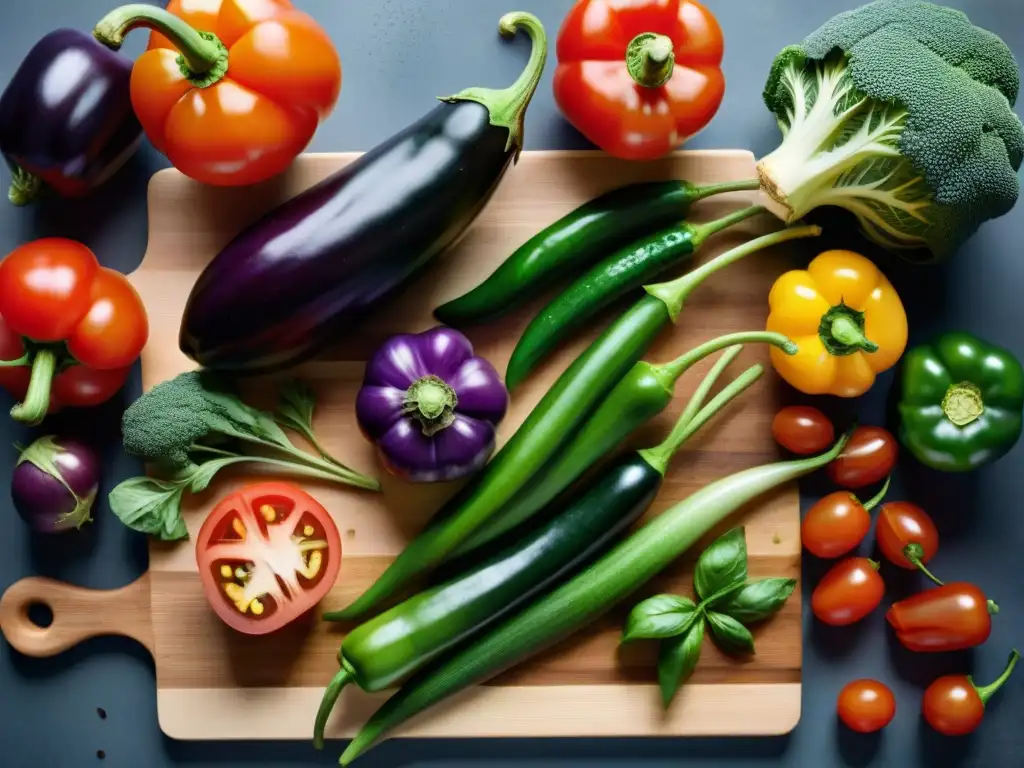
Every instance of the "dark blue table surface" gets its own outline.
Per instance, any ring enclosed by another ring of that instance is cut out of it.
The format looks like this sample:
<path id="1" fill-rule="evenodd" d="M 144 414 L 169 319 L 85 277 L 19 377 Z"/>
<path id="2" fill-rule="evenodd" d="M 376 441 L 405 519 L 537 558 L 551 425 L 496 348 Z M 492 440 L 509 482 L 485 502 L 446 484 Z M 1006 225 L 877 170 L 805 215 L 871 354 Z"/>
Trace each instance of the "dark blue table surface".
<path id="1" fill-rule="evenodd" d="M 512 767 L 521 765 L 752 768 L 756 766 L 979 766 L 1009 768 L 1024 765 L 1024 670 L 990 704 L 985 727 L 973 737 L 953 740 L 934 735 L 919 719 L 921 691 L 940 672 L 973 671 L 985 682 L 999 674 L 1011 645 L 1024 646 L 1024 578 L 1018 558 L 1024 551 L 1022 444 L 999 463 L 967 477 L 939 477 L 901 461 L 890 497 L 913 499 L 933 512 L 942 531 L 941 572 L 948 579 L 975 579 L 1003 606 L 988 644 L 972 653 L 922 659 L 904 651 L 886 630 L 882 610 L 846 631 L 824 631 L 806 612 L 802 724 L 789 736 L 765 739 L 391 741 L 372 753 L 365 766 Z M 0 765 L 14 768 L 104 765 L 120 768 L 156 768 L 169 765 L 273 767 L 335 764 L 338 744 L 318 755 L 307 743 L 182 743 L 164 738 L 156 722 L 153 661 L 129 640 L 97 639 L 53 659 L 25 659 L 0 640 Z M 526 40 L 503 46 L 495 32 L 497 19 L 507 10 L 524 9 L 539 14 L 553 40 L 571 0 L 298 0 L 298 5 L 320 19 L 338 46 L 345 66 L 344 88 L 336 110 L 318 132 L 311 151 L 365 150 L 432 107 L 432 97 L 475 85 L 499 86 L 512 81 L 525 60 Z M 1024 327 L 1020 295 L 1024 280 L 1019 233 L 1024 225 L 1024 206 L 983 228 L 952 262 L 933 270 L 882 262 L 902 294 L 912 322 L 912 343 L 942 329 L 967 328 L 1024 356 Z M 726 33 L 727 96 L 714 122 L 687 145 L 691 148 L 748 148 L 761 155 L 778 142 L 777 128 L 758 98 L 773 54 L 834 14 L 858 4 L 852 0 L 708 0 Z M 127 272 L 137 266 L 146 245 L 146 179 L 166 161 L 147 146 L 101 194 L 82 202 L 49 204 L 22 211 L 0 203 L 0 254 L 39 236 L 79 238 L 94 249 L 104 263 Z M 101 589 L 129 583 L 147 567 L 145 541 L 124 529 L 100 502 L 95 525 L 78 535 L 43 539 L 30 536 L 8 503 L 0 511 L 0 589 L 29 574 L 41 574 Z M 5 0 L 0 11 L 0 82 L 5 82 L 37 38 L 59 24 L 87 29 L 113 4 L 105 0 Z M 899 702 L 895 721 L 878 737 L 854 736 L 837 725 L 833 707 L 837 692 L 848 680 L 867 675 L 891 685 Z M 52 429 L 78 430 L 102 441 L 107 489 L 140 468 L 120 453 L 116 426 L 123 403 L 139 393 L 137 374 L 121 399 L 88 415 L 52 419 Z M 552 101 L 550 63 L 527 117 L 526 149 L 586 147 L 586 142 L 561 119 Z M 1024 56 L 1024 23 L 1006 0 L 950 0 L 980 25 L 998 32 Z M 12 442 L 29 440 L 29 433 L 0 419 L 0 486 L 6 487 L 15 454 Z M 890 379 L 887 375 L 856 405 L 864 422 L 880 423 Z M 891 594 L 907 594 L 916 579 L 889 580 Z M 804 591 L 822 573 L 817 563 L 806 562 Z M 135 34 L 125 49 L 132 57 L 142 50 L 144 34 Z"/>

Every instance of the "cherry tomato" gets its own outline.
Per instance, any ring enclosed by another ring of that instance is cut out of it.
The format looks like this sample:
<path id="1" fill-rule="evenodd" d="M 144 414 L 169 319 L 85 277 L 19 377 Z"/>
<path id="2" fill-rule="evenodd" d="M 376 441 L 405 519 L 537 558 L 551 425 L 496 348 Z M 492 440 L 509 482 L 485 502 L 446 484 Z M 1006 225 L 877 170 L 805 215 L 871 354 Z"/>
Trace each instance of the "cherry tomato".
<path id="1" fill-rule="evenodd" d="M 983 644 L 989 638 L 992 628 L 992 613 L 998 612 L 998 606 L 975 585 L 962 582 L 951 582 L 936 588 L 917 593 L 892 604 L 885 615 L 903 645 L 916 652 L 943 652 L 961 650 Z"/>
<path id="2" fill-rule="evenodd" d="M 148 338 L 148 322 L 143 303 L 135 289 L 120 273 L 108 268 L 101 268 L 96 274 L 90 286 L 90 306 L 67 339 L 67 348 L 74 358 L 87 363 L 91 368 L 106 369 L 130 366 L 139 355 Z"/>
<path id="3" fill-rule="evenodd" d="M 845 626 L 861 620 L 879 606 L 884 594 L 884 584 L 878 572 L 878 564 L 866 558 L 855 557 L 840 561 L 827 572 L 812 593 L 812 611 L 819 620 L 833 626 Z"/>
<path id="4" fill-rule="evenodd" d="M 781 409 L 775 416 L 772 423 L 772 433 L 775 440 L 779 445 L 793 453 L 800 455 L 810 455 L 820 453 L 832 445 L 835 436 L 833 424 L 819 409 L 809 406 L 789 406 Z"/>
<path id="5" fill-rule="evenodd" d="M 204 523 L 197 538 L 196 558 L 206 597 L 215 612 L 227 624 L 242 633 L 256 635 L 272 632 L 288 624 L 314 607 L 332 588 L 340 568 L 341 542 L 337 527 L 327 510 L 308 494 L 286 483 L 268 482 L 250 486 L 219 501 Z"/>
<path id="6" fill-rule="evenodd" d="M 951 736 L 965 735 L 974 731 L 981 723 L 988 700 L 1009 678 L 1020 656 L 1015 649 L 1011 654 L 1006 668 L 1000 677 L 990 685 L 979 689 L 968 675 L 951 675 L 938 678 L 925 691 L 922 703 L 922 712 L 926 721 L 938 732 Z"/>
<path id="7" fill-rule="evenodd" d="M 4 320 L 16 334 L 40 342 L 63 342 L 72 334 L 91 304 L 91 284 L 100 268 L 94 253 L 80 242 L 62 238 L 44 238 L 27 243 L 11 251 L 0 263 L 0 307 Z"/>
<path id="8" fill-rule="evenodd" d="M 906 553 L 907 545 L 916 544 L 912 551 L 918 563 L 925 564 L 935 555 L 939 545 L 939 538 L 937 530 L 932 520 L 922 508 L 909 502 L 891 502 L 882 505 L 878 518 L 876 529 L 876 539 L 880 550 L 887 559 L 897 566 L 911 570 L 917 568 L 917 564 L 907 559 Z"/>
<path id="9" fill-rule="evenodd" d="M 879 482 L 891 473 L 896 461 L 898 450 L 896 441 L 892 434 L 882 427 L 864 426 L 856 429 L 839 457 L 828 465 L 827 472 L 831 480 L 840 486 L 851 489 L 857 489 Z"/>
<path id="10" fill-rule="evenodd" d="M 870 733 L 880 730 L 889 724 L 894 717 L 896 709 L 895 698 L 890 688 L 880 682 L 869 679 L 861 679 L 850 682 L 840 692 L 837 703 L 838 715 L 846 726 L 859 733 Z"/>
<path id="11" fill-rule="evenodd" d="M 890 485 L 888 479 L 877 495 L 863 505 L 854 494 L 847 491 L 838 491 L 825 496 L 813 505 L 805 516 L 801 528 L 802 542 L 807 550 L 820 558 L 836 558 L 849 552 L 859 545 L 869 531 L 871 522 L 869 511 L 879 503 Z"/>

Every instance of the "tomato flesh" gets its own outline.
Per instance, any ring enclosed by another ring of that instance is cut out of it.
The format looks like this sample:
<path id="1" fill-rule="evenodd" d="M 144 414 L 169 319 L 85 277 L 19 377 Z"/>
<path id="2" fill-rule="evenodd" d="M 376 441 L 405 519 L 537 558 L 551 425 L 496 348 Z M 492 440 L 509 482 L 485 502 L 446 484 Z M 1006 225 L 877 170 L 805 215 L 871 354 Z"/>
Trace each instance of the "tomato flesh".
<path id="1" fill-rule="evenodd" d="M 847 727 L 859 733 L 870 733 L 880 730 L 889 724 L 894 717 L 896 709 L 895 698 L 890 688 L 880 682 L 869 679 L 854 680 L 845 686 L 839 694 L 837 705 L 837 711 L 840 718 Z"/>
<path id="2" fill-rule="evenodd" d="M 249 486 L 219 502 L 203 524 L 196 545 L 197 563 L 208 601 L 219 617 L 231 627 L 246 634 L 257 635 L 275 631 L 295 620 L 315 606 L 333 586 L 340 568 L 341 542 L 337 527 L 327 510 L 308 494 L 286 483 L 268 482 Z"/>
<path id="3" fill-rule="evenodd" d="M 827 468 L 827 473 L 831 480 L 844 488 L 857 489 L 880 482 L 890 475 L 896 462 L 898 451 L 896 440 L 888 430 L 874 426 L 863 426 L 856 429 L 838 458 L 831 462 Z"/>
<path id="4" fill-rule="evenodd" d="M 772 426 L 773 437 L 780 446 L 797 455 L 810 455 L 820 453 L 832 445 L 834 438 L 834 427 L 826 415 L 817 408 L 809 406 L 787 406 L 778 411 L 773 419 Z"/>

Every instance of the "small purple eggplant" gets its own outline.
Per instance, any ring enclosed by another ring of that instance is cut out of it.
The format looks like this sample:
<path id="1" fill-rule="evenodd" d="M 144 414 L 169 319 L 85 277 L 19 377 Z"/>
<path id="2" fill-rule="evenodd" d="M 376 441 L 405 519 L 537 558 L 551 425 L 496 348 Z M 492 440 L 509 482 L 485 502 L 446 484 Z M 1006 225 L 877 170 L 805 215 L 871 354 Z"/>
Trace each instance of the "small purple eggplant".
<path id="1" fill-rule="evenodd" d="M 364 434 L 378 446 L 384 464 L 392 474 L 414 482 L 449 481 L 472 474 L 484 466 L 494 451 L 497 425 L 504 417 L 508 404 L 508 393 L 493 365 L 482 358 L 475 356 L 471 342 L 456 330 L 442 326 L 417 334 L 401 334 L 389 338 L 367 363 L 363 383 L 356 400 L 357 420 Z"/>
<path id="2" fill-rule="evenodd" d="M 22 450 L 12 476 L 11 494 L 17 512 L 33 530 L 43 533 L 56 533 L 79 527 L 91 520 L 91 509 L 98 491 L 101 470 L 99 458 L 92 448 L 74 439 L 44 436 Z"/>
<path id="3" fill-rule="evenodd" d="M 0 97 L 0 149 L 11 171 L 12 181 L 8 195 L 12 204 L 25 205 L 36 197 L 45 184 L 62 196 L 81 196 L 102 183 L 121 167 L 139 145 L 143 132 L 132 108 L 130 93 L 131 61 L 109 50 L 89 35 L 73 29 L 59 29 L 41 38 L 26 56 Z"/>

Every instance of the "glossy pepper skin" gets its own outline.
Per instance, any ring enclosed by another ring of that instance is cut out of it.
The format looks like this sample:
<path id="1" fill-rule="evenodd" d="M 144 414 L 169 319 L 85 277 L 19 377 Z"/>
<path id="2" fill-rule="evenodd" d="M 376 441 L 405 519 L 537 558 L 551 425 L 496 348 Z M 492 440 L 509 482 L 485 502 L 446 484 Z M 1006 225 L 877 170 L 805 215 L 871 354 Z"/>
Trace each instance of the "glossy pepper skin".
<path id="1" fill-rule="evenodd" d="M 13 176 L 7 198 L 17 206 L 32 202 L 46 186 L 65 198 L 82 195 L 103 183 L 119 169 L 135 151 L 142 137 L 142 128 L 133 112 L 129 92 L 131 61 L 112 52 L 85 33 L 70 29 L 59 29 L 41 38 L 31 49 L 0 96 L 0 148 Z"/>
<path id="2" fill-rule="evenodd" d="M 779 355 L 772 349 L 771 360 L 778 373 L 792 386 L 806 394 L 856 397 L 865 393 L 873 384 L 877 375 L 897 363 L 906 348 L 908 329 L 904 308 L 893 286 L 869 259 L 851 251 L 833 250 L 821 253 L 803 270 L 792 270 L 780 276 L 770 291 L 767 330 L 786 334 L 801 348 L 796 356 Z"/>
<path id="3" fill-rule="evenodd" d="M 499 20 L 499 31 L 507 39 L 524 30 L 532 40 L 531 56 L 517 81 L 503 90 L 469 88 L 444 100 L 422 118 L 386 140 L 344 168 L 272 210 L 232 239 L 202 271 L 188 298 L 179 334 L 181 351 L 205 367 L 240 373 L 254 373 L 286 368 L 314 356 L 340 335 L 349 334 L 370 310 L 381 306 L 458 239 L 486 204 L 522 147 L 525 113 L 546 61 L 546 38 L 542 24 L 529 13 L 511 13 Z"/>
<path id="4" fill-rule="evenodd" d="M 202 183 L 225 186 L 249 185 L 280 174 L 310 142 L 320 122 L 333 110 L 342 83 L 340 59 L 328 36 L 311 17 L 294 8 L 290 0 L 171 0 L 166 11 L 147 4 L 131 4 L 115 9 L 100 21 L 93 34 L 104 44 L 117 50 L 130 30 L 141 26 L 152 30 L 147 51 L 137 59 L 131 73 L 131 102 L 149 140 L 182 173 Z"/>
<path id="5" fill-rule="evenodd" d="M 119 391 L 148 338 L 148 324 L 142 301 L 126 278 L 116 271 L 101 267 L 92 251 L 80 243 L 62 238 L 46 238 L 21 245 L 0 261 L 0 359 L 0 385 L 24 401 L 12 408 L 12 418 L 31 425 L 39 424 L 48 412 L 64 406 L 93 406 L 103 402 Z"/>
<path id="6" fill-rule="evenodd" d="M 414 482 L 434 482 L 454 480 L 474 473 L 484 466 L 494 450 L 497 424 L 504 418 L 508 404 L 508 394 L 496 370 L 488 361 L 475 355 L 471 342 L 456 330 L 440 326 L 418 334 L 399 334 L 388 339 L 367 363 L 362 386 L 356 398 L 356 418 L 363 433 L 377 445 L 384 464 L 392 474 Z"/>
<path id="7" fill-rule="evenodd" d="M 902 365 L 899 387 L 900 440 L 921 463 L 938 470 L 954 472 L 968 471 L 999 459 L 1013 447 L 1021 435 L 1024 406 L 1024 368 L 1010 352 L 965 332 L 952 332 L 941 336 L 932 342 L 914 347 L 907 352 Z"/>
<path id="8" fill-rule="evenodd" d="M 723 34 L 713 14 L 695 0 L 636 0 L 626 3 L 615 0 L 578 0 L 564 20 L 557 41 L 558 64 L 554 76 L 554 97 L 560 109 L 571 124 L 598 147 L 617 157 L 632 160 L 651 160 L 667 154 L 705 126 L 716 113 L 724 95 L 725 83 L 721 68 L 723 53 Z"/>
<path id="9" fill-rule="evenodd" d="M 961 650 L 983 644 L 991 634 L 991 613 L 998 613 L 998 606 L 977 587 L 968 583 L 951 583 L 919 593 L 893 604 L 885 616 L 895 631 L 900 642 L 910 650 L 921 652 L 941 652 Z"/>

